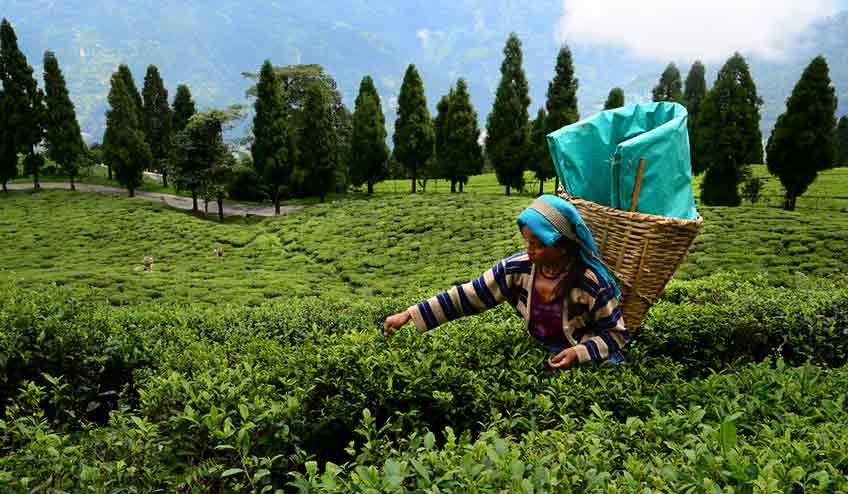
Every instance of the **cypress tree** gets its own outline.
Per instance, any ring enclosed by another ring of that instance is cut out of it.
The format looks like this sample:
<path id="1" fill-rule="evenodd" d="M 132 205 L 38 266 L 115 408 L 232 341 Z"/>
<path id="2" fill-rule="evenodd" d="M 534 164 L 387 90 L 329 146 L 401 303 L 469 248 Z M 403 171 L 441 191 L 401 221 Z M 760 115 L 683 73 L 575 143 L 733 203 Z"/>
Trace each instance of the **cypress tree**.
<path id="1" fill-rule="evenodd" d="M 74 105 L 70 99 L 65 80 L 61 71 L 55 54 L 48 50 L 44 56 L 44 78 L 46 98 L 46 107 L 45 120 L 48 156 L 59 164 L 70 177 L 71 190 L 75 190 L 74 177 L 78 173 L 80 164 L 84 151 L 84 145 L 76 115 Z"/>
<path id="2" fill-rule="evenodd" d="M 42 160 L 36 158 L 36 146 L 42 141 L 44 134 L 44 113 L 43 92 L 38 88 L 32 69 L 17 43 L 17 37 L 10 23 L 4 18 L 0 24 L 0 78 L 2 82 L 5 101 L 6 127 L 9 133 L 4 140 L 18 152 L 27 154 L 27 160 L 33 167 L 33 182 L 35 190 L 39 188 L 39 164 Z"/>
<path id="3" fill-rule="evenodd" d="M 604 110 L 608 110 L 618 108 L 624 106 L 624 93 L 622 89 L 618 87 L 613 87 L 610 91 L 607 99 L 604 105 Z"/>
<path id="4" fill-rule="evenodd" d="M 530 153 L 528 109 L 530 98 L 528 94 L 528 84 L 522 66 L 522 57 L 521 42 L 515 33 L 511 33 L 503 50 L 504 58 L 501 67 L 501 77 L 492 110 L 487 119 L 486 152 L 495 170 L 499 183 L 505 187 L 506 195 L 510 195 L 511 187 L 521 191 L 524 185 L 523 173 Z M 556 78 L 548 90 L 550 102 L 553 87 L 557 98 L 565 97 L 561 86 L 555 84 Z M 567 47 L 559 51 L 562 56 Z"/>
<path id="5" fill-rule="evenodd" d="M 436 106 L 437 113 L 433 120 L 434 138 L 434 145 L 436 165 L 436 177 L 449 179 L 451 183 L 451 193 L 456 192 L 455 164 L 450 161 L 447 157 L 446 138 L 449 131 L 447 125 L 447 121 L 454 89 L 452 86 L 448 93 L 442 96 Z"/>
<path id="6" fill-rule="evenodd" d="M 370 76 L 364 76 L 361 82 L 358 95 L 355 102 L 355 109 L 353 115 L 353 127 L 352 131 L 350 176 L 352 184 L 358 187 L 366 183 L 368 195 L 373 193 L 373 185 L 384 178 L 389 151 L 386 141 L 387 133 L 385 126 L 385 120 L 379 95 Z"/>
<path id="7" fill-rule="evenodd" d="M 410 64 L 405 73 L 398 100 L 397 118 L 395 122 L 395 131 L 393 137 L 395 158 L 404 165 L 412 177 L 412 193 L 416 192 L 416 181 L 433 154 L 434 150 L 434 132 L 424 92 L 423 82 L 414 65 Z"/>
<path id="8" fill-rule="evenodd" d="M 308 92 L 304 112 L 306 119 L 302 139 L 307 144 L 303 146 L 301 161 L 308 172 L 308 177 L 310 188 L 318 193 L 322 202 L 324 202 L 326 193 L 332 189 L 333 185 L 337 155 L 336 140 L 333 124 L 333 116 L 328 106 L 324 91 L 317 85 L 312 85 Z"/>
<path id="9" fill-rule="evenodd" d="M 185 84 L 180 84 L 177 88 L 172 107 L 173 111 L 172 116 L 172 132 L 175 134 L 185 129 L 189 119 L 196 113 L 196 107 L 191 95 L 190 89 Z"/>
<path id="10" fill-rule="evenodd" d="M 837 129 L 837 163 L 842 166 L 848 165 L 848 115 L 845 115 L 840 118 Z"/>
<path id="11" fill-rule="evenodd" d="M 139 114 L 139 122 L 143 122 L 143 103 L 141 95 L 138 90 L 131 71 L 129 67 L 125 64 L 120 64 L 118 68 L 118 72 L 122 78 L 125 85 L 125 87 L 133 102 L 138 116 Z"/>
<path id="12" fill-rule="evenodd" d="M 690 143 L 690 155 L 693 173 L 702 173 L 703 167 L 698 165 L 699 159 L 695 152 L 697 145 L 696 141 L 697 137 L 695 132 L 697 119 L 699 115 L 702 102 L 707 93 L 705 75 L 705 66 L 699 61 L 695 61 L 690 69 L 685 82 L 685 88 L 683 96 L 683 102 L 687 108 L 688 114 L 688 119 L 687 124 Z"/>
<path id="13" fill-rule="evenodd" d="M 707 205 L 737 206 L 742 202 L 737 188 L 745 176 L 745 167 L 752 162 L 750 158 L 758 153 L 762 156 L 762 141 L 759 126 L 760 119 L 759 108 L 763 101 L 757 94 L 756 87 L 743 57 L 737 52 L 725 64 L 719 72 L 714 85 L 702 102 L 697 120 L 696 137 L 698 161 L 706 172 L 701 189 L 701 201 Z"/>
<path id="14" fill-rule="evenodd" d="M 571 52 L 567 45 L 563 45 L 558 53 L 555 69 L 555 77 L 549 84 L 546 98 L 547 126 L 545 130 L 549 133 L 578 121 L 580 117 L 578 109 L 577 94 L 580 82 L 574 76 L 573 60 Z M 554 173 L 555 183 L 555 191 L 558 187 L 558 177 Z M 553 166 L 551 161 L 551 172 Z"/>
<path id="15" fill-rule="evenodd" d="M 830 168 L 834 160 L 834 129 L 836 125 L 835 113 L 837 102 L 834 89 L 831 84 L 827 62 L 822 56 L 816 56 L 805 69 L 787 101 L 787 109 L 778 119 L 769 141 L 767 153 L 767 165 L 769 172 L 779 178 L 785 190 L 784 209 L 794 210 L 797 197 L 803 194 L 816 177 L 818 172 Z"/>
<path id="16" fill-rule="evenodd" d="M 270 60 L 263 62 L 257 87 L 257 98 L 254 105 L 255 113 L 253 123 L 254 139 L 251 149 L 254 167 L 268 188 L 275 207 L 275 214 L 279 214 L 281 196 L 286 193 L 290 187 L 293 160 L 290 145 L 289 133 L 286 124 L 285 112 L 278 84 Z"/>
<path id="17" fill-rule="evenodd" d="M 680 102 L 682 97 L 682 85 L 681 74 L 676 66 L 672 61 L 666 68 L 661 75 L 657 85 L 652 90 L 653 101 L 658 102 L 666 101 L 671 102 Z"/>
<path id="18" fill-rule="evenodd" d="M 530 162 L 530 169 L 534 172 L 536 177 L 539 181 L 539 195 L 544 194 L 544 182 L 548 179 L 556 176 L 555 170 L 546 139 L 547 131 L 547 115 L 544 108 L 540 108 L 534 121 L 532 128 L 531 141 L 533 150 Z"/>
<path id="19" fill-rule="evenodd" d="M 10 125 L 8 119 L 10 111 L 7 111 L 5 92 L 0 87 L 0 182 L 2 182 L 3 192 L 7 191 L 7 181 L 16 178 L 18 170 L 17 166 L 18 160 L 18 155 L 14 140 L 14 130 Z"/>
<path id="20" fill-rule="evenodd" d="M 143 124 L 146 137 L 156 168 L 162 174 L 163 186 L 168 187 L 166 162 L 170 151 L 172 137 L 171 129 L 172 123 L 171 111 L 168 99 L 168 93 L 160 76 L 158 69 L 155 65 L 150 65 L 147 69 L 144 81 L 143 92 Z"/>
<path id="21" fill-rule="evenodd" d="M 124 77 L 117 71 L 112 75 L 110 92 L 108 97 L 110 108 L 107 112 L 107 129 L 104 135 L 104 158 L 114 166 L 116 178 L 120 184 L 127 188 L 129 196 L 134 197 L 135 189 L 142 185 L 143 169 L 151 160 L 150 149 L 140 128 L 139 116 L 131 92 L 127 90 Z"/>
<path id="22" fill-rule="evenodd" d="M 479 174 L 482 170 L 484 161 L 479 139 L 480 133 L 477 122 L 477 114 L 471 102 L 466 81 L 461 78 L 457 81 L 455 90 L 451 90 L 447 116 L 445 124 L 447 131 L 444 136 L 444 150 L 445 158 L 451 165 L 454 171 L 450 177 L 452 184 L 452 193 L 454 190 L 453 183 L 460 183 L 460 193 L 471 175 Z"/>

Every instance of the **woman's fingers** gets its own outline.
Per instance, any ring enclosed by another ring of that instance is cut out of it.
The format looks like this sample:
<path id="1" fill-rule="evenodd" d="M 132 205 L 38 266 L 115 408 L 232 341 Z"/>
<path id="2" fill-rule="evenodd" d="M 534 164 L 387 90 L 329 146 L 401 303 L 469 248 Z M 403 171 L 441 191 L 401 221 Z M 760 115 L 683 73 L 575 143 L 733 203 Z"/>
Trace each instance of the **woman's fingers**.
<path id="1" fill-rule="evenodd" d="M 549 366 L 553 368 L 563 368 L 561 369 L 569 368 L 573 366 L 576 359 L 576 354 L 572 348 L 568 348 L 559 353 L 548 360 Z"/>
<path id="2" fill-rule="evenodd" d="M 387 336 L 394 332 L 397 329 L 401 327 L 409 321 L 410 317 L 409 313 L 406 311 L 387 317 L 383 324 L 384 334 Z"/>

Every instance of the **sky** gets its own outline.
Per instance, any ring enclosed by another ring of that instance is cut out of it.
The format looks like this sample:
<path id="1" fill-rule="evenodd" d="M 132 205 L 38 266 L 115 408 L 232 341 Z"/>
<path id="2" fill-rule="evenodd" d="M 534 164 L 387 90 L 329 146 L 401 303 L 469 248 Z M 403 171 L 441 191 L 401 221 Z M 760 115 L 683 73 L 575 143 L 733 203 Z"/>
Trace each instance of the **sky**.
<path id="1" fill-rule="evenodd" d="M 799 44 L 799 36 L 810 24 L 848 8 L 848 0 L 711 0 L 707 2 L 695 2 L 687 0 L 563 0 L 563 8 L 555 35 L 558 42 L 563 42 L 593 45 L 612 45 L 627 49 L 636 57 L 654 60 L 691 59 L 699 58 L 706 62 L 725 59 L 737 50 L 746 55 L 756 55 L 771 59 L 781 59 Z"/>

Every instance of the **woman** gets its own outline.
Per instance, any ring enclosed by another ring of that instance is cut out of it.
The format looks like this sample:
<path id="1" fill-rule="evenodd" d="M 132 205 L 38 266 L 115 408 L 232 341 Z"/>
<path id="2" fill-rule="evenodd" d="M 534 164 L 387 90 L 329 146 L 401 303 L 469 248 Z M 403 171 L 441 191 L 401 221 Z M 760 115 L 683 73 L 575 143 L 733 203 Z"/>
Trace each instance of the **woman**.
<path id="1" fill-rule="evenodd" d="M 624 363 L 620 350 L 629 339 L 619 306 L 620 291 L 615 281 L 603 264 L 589 230 L 572 204 L 553 195 L 542 195 L 518 216 L 517 223 L 524 239 L 526 250 L 501 261 L 490 270 L 471 282 L 460 285 L 387 318 L 384 322 L 384 331 L 387 335 L 412 320 L 420 333 L 460 317 L 480 313 L 507 300 L 526 321 L 528 332 L 554 355 L 547 361 L 552 368 L 569 368 L 585 362 L 601 362 Z"/>

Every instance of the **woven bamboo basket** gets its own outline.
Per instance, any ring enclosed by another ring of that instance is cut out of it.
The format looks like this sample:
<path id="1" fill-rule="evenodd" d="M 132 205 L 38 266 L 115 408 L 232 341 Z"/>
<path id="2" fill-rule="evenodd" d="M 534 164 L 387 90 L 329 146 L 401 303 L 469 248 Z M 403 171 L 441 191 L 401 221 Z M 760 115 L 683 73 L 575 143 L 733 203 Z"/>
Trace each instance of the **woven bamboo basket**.
<path id="1" fill-rule="evenodd" d="M 703 221 L 700 216 L 693 221 L 615 209 L 567 195 L 560 186 L 559 196 L 569 201 L 577 208 L 588 227 L 598 248 L 603 262 L 618 280 L 622 293 L 621 306 L 625 324 L 631 332 L 637 332 L 644 317 L 675 271 L 683 263 Z M 641 172 L 634 193 L 634 210 L 637 203 L 641 180 Z"/>

